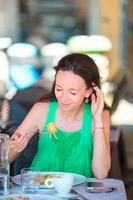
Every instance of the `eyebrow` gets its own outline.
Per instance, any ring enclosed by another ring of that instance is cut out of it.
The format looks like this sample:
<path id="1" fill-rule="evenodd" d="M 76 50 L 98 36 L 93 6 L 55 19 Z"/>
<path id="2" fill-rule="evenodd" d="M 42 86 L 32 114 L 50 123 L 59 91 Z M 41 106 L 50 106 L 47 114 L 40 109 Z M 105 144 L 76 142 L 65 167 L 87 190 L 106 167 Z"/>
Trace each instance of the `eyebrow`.
<path id="1" fill-rule="evenodd" d="M 78 89 L 72 88 L 71 88 L 68 90 L 78 91 Z M 62 88 L 60 85 L 56 84 L 54 85 L 61 88 Z"/>

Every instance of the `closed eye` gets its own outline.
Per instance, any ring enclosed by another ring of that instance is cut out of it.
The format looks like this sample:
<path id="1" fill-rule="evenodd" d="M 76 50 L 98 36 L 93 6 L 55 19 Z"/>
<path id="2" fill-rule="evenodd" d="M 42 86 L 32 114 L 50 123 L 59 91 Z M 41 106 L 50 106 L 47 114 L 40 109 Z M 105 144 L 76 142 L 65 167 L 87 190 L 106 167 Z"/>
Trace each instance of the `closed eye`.
<path id="1" fill-rule="evenodd" d="M 62 89 L 56 88 L 56 91 L 62 91 Z"/>
<path id="2" fill-rule="evenodd" d="M 75 95 L 78 93 L 70 92 L 70 94 Z"/>
<path id="3" fill-rule="evenodd" d="M 63 89 L 59 86 L 56 85 L 55 88 L 56 91 L 59 92 L 57 91 L 62 91 Z"/>

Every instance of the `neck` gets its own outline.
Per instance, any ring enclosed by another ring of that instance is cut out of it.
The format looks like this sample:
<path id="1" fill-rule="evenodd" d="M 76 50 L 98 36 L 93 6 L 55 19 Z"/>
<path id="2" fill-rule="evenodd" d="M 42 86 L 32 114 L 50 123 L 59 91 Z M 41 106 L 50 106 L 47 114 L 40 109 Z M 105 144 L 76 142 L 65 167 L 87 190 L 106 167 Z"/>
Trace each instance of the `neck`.
<path id="1" fill-rule="evenodd" d="M 81 120 L 83 115 L 84 104 L 83 103 L 80 107 L 75 110 L 65 111 L 60 108 L 59 106 L 58 111 L 57 113 L 59 113 L 56 115 L 61 116 L 61 118 L 62 118 L 69 123 L 70 122 L 74 121 L 75 120 Z"/>

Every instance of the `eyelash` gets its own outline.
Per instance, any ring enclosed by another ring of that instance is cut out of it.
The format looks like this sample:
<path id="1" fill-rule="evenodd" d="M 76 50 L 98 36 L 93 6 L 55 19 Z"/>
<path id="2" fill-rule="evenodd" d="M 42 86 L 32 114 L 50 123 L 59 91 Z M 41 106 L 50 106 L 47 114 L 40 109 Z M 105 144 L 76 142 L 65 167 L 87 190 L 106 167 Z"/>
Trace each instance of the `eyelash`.
<path id="1" fill-rule="evenodd" d="M 76 95 L 76 93 L 70 92 L 72 95 Z"/>
<path id="2" fill-rule="evenodd" d="M 58 92 L 61 92 L 63 90 L 61 89 L 56 88 L 57 93 Z M 76 94 L 77 93 L 70 92 L 70 94 L 75 96 Z"/>
<path id="3" fill-rule="evenodd" d="M 56 88 L 56 91 L 63 91 L 60 89 Z"/>

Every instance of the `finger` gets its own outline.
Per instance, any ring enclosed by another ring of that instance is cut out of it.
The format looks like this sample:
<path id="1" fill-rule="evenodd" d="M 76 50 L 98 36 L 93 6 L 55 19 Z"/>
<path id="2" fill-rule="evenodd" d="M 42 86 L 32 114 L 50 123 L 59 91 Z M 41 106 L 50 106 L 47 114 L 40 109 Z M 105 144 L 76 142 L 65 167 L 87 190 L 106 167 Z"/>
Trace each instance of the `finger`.
<path id="1" fill-rule="evenodd" d="M 15 133 L 14 139 L 18 141 L 23 140 L 23 138 L 27 137 L 27 134 L 23 133 Z"/>
<path id="2" fill-rule="evenodd" d="M 17 143 L 19 142 L 11 144 L 11 149 L 16 150 L 14 151 L 20 152 L 26 147 L 28 142 L 28 138 L 26 137 L 22 139 L 21 142 Z"/>
<path id="3" fill-rule="evenodd" d="M 17 140 L 18 145 L 22 145 L 29 140 L 28 136 L 26 135 L 24 136 L 22 136 L 20 140 L 20 137 L 18 141 Z"/>
<path id="4" fill-rule="evenodd" d="M 96 102 L 96 98 L 94 94 L 92 94 L 91 97 L 92 104 L 94 104 Z"/>
<path id="5" fill-rule="evenodd" d="M 26 135 L 22 135 L 24 136 L 21 136 L 17 138 L 17 136 L 13 138 L 10 138 L 10 147 L 12 148 L 16 146 L 18 146 L 22 144 L 26 141 L 28 140 L 28 136 Z"/>
<path id="6" fill-rule="evenodd" d="M 27 145 L 28 141 L 23 141 L 25 142 L 21 143 L 22 144 L 18 146 L 15 148 L 19 150 L 17 151 L 22 151 Z"/>
<path id="7" fill-rule="evenodd" d="M 101 89 L 97 86 L 94 86 L 93 89 L 97 92 L 98 92 L 103 95 L 103 93 Z"/>
<path id="8" fill-rule="evenodd" d="M 16 140 L 20 138 L 21 136 L 21 134 L 17 132 L 15 133 L 14 133 L 12 137 L 11 138 L 11 139 Z"/>
<path id="9" fill-rule="evenodd" d="M 100 100 L 104 100 L 104 93 L 97 87 L 94 88 L 94 89 L 96 93 L 96 95 L 99 99 L 100 97 Z"/>
<path id="10" fill-rule="evenodd" d="M 24 150 L 27 145 L 27 143 L 22 144 L 24 145 L 14 147 L 13 150 L 17 152 L 20 152 Z"/>

